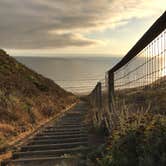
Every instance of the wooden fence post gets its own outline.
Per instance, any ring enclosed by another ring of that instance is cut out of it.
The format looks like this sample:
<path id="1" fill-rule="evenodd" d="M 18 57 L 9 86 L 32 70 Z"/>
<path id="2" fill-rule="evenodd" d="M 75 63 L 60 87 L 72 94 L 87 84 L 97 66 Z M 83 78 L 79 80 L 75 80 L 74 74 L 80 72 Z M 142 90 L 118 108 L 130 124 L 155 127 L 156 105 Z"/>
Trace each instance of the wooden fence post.
<path id="1" fill-rule="evenodd" d="M 112 106 L 115 95 L 114 88 L 114 73 L 112 72 L 108 72 L 108 100 L 109 104 L 108 102 L 109 108 L 110 112 L 111 110 L 111 106 Z"/>
<path id="2" fill-rule="evenodd" d="M 101 111 L 102 105 L 102 87 L 101 82 L 98 82 L 98 99 L 99 97 L 98 103 L 99 101 L 98 106 Z"/>

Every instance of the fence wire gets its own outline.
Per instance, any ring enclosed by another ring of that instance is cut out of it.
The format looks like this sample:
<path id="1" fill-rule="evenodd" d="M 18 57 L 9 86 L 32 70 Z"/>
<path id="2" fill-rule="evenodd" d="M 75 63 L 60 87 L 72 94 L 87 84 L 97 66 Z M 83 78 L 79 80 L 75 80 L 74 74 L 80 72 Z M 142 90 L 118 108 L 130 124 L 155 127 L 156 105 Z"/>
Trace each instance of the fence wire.
<path id="1" fill-rule="evenodd" d="M 151 104 L 151 110 L 158 113 L 162 113 L 166 114 L 165 110 L 166 110 L 166 62 L 166 11 L 152 26 L 143 36 L 123 58 L 120 62 L 119 62 L 105 74 L 105 79 L 101 80 L 90 94 L 89 99 L 94 107 L 100 108 L 100 114 L 107 124 L 111 124 L 110 122 L 111 120 L 109 116 L 113 110 L 114 112 L 121 107 L 125 107 L 133 110 L 145 108 Z"/>
<path id="2" fill-rule="evenodd" d="M 150 43 L 138 54 L 126 64 L 114 73 L 114 78 L 115 76 L 114 82 L 115 86 L 115 90 L 117 90 L 129 88 L 142 87 L 147 85 L 151 86 L 154 82 L 156 84 L 160 83 L 162 77 L 164 77 L 166 73 L 166 58 L 165 60 L 166 52 L 166 30 L 165 30 Z"/>

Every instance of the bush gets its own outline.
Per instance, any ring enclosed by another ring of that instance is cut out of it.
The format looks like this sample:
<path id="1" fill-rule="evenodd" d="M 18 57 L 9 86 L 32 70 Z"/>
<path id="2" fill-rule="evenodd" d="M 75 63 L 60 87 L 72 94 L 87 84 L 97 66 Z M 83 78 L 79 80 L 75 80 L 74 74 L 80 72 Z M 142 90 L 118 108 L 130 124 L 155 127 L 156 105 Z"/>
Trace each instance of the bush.
<path id="1" fill-rule="evenodd" d="M 138 125 L 137 127 L 133 128 L 128 125 L 128 128 L 126 128 L 125 132 L 120 130 L 119 131 L 120 127 L 115 130 L 114 130 L 111 136 L 105 152 L 100 158 L 96 160 L 96 165 L 105 166 L 160 166 L 165 166 L 166 164 L 166 118 L 165 116 L 157 115 L 152 115 L 148 114 L 150 115 L 145 116 L 143 120 L 144 121 L 143 123 Z M 150 121 L 148 120 L 151 119 Z"/>

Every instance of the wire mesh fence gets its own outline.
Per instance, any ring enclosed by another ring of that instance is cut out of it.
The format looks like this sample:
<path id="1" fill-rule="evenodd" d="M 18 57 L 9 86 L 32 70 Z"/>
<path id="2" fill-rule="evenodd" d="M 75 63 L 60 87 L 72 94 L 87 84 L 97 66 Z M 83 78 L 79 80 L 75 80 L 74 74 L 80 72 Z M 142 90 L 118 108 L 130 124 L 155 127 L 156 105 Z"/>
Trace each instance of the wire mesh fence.
<path id="1" fill-rule="evenodd" d="M 156 83 L 156 84 L 160 82 L 162 77 L 166 74 L 166 63 L 165 59 L 166 53 L 166 30 L 165 30 L 150 43 L 139 53 L 136 56 L 114 73 L 115 81 L 114 79 L 115 85 L 115 90 L 130 88 L 141 87 L 148 85 L 152 85 L 152 83 Z"/>
<path id="2" fill-rule="evenodd" d="M 153 110 L 159 111 L 166 109 L 166 102 L 165 97 L 166 99 L 166 82 L 165 84 L 166 76 L 166 11 L 152 26 L 135 45 L 124 57 L 124 58 L 105 74 L 105 79 L 101 80 L 91 93 L 88 98 L 93 101 L 93 105 L 99 108 L 98 101 L 100 104 L 100 112 L 102 112 L 101 116 L 108 121 L 110 120 L 108 114 L 113 111 L 112 107 L 118 105 L 124 104 L 131 107 L 133 110 L 141 107 L 146 107 L 151 101 Z M 100 83 L 100 89 L 97 87 Z M 161 107 L 158 109 L 156 105 Z"/>

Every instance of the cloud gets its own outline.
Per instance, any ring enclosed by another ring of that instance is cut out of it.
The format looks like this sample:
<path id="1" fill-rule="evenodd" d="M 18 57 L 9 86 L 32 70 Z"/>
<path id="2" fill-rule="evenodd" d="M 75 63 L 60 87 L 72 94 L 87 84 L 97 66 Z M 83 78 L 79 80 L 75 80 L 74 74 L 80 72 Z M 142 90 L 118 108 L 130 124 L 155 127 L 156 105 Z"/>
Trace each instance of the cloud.
<path id="1" fill-rule="evenodd" d="M 47 34 L 44 32 L 40 33 L 32 33 L 28 35 L 22 36 L 19 34 L 16 36 L 11 37 L 11 36 L 6 40 L 2 41 L 4 47 L 9 45 L 12 49 L 18 49 L 16 48 L 23 49 L 44 49 L 61 48 L 71 46 L 84 46 L 91 45 L 99 43 L 99 41 L 94 40 L 86 38 L 80 35 L 76 34 L 69 33 L 65 34 L 58 34 L 58 33 L 51 35 Z"/>
<path id="2" fill-rule="evenodd" d="M 34 0 L 0 0 L 0 34 L 1 38 L 0 42 L 0 46 L 5 48 L 20 49 L 36 49 L 57 48 L 61 48 L 73 46 L 79 47 L 84 46 L 88 46 L 100 43 L 100 41 L 92 39 L 85 37 L 87 33 L 91 33 L 94 31 L 100 31 L 109 28 L 114 28 L 125 25 L 134 17 L 138 18 L 142 18 L 150 16 L 160 11 L 160 12 L 164 10 L 164 6 L 165 0 L 125 0 L 127 1 L 121 0 Z"/>

